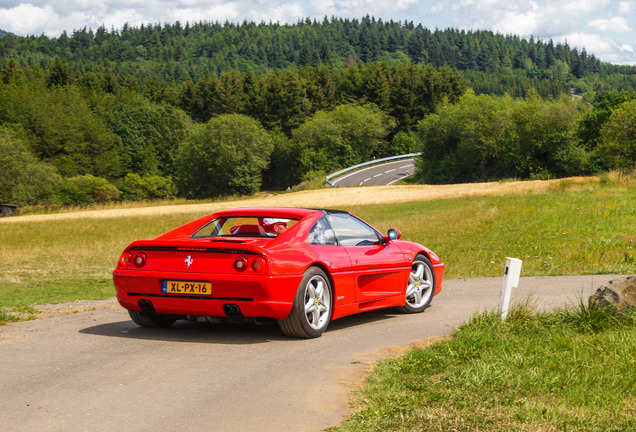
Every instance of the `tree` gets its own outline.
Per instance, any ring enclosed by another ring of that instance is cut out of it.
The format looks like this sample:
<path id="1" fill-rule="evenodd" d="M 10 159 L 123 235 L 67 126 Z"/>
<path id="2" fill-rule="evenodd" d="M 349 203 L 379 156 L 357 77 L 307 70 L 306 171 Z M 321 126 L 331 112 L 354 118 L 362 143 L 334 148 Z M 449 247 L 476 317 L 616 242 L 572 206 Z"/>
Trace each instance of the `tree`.
<path id="1" fill-rule="evenodd" d="M 385 140 L 395 123 L 393 119 L 388 116 L 375 105 L 368 104 L 363 106 L 349 105 L 341 105 L 330 111 L 320 111 L 302 125 L 292 133 L 293 138 L 302 150 L 301 163 L 304 173 L 312 171 L 329 171 L 363 162 L 379 156 L 386 144 Z"/>
<path id="2" fill-rule="evenodd" d="M 69 82 L 69 71 L 68 67 L 64 61 L 58 56 L 55 56 L 54 62 L 49 71 L 47 80 L 47 84 L 49 87 L 54 86 L 66 86 Z"/>
<path id="3" fill-rule="evenodd" d="M 181 195 L 191 198 L 203 198 L 236 194 L 253 194 L 259 190 L 262 180 L 262 172 L 267 166 L 273 147 L 272 139 L 257 121 L 249 117 L 238 114 L 228 114 L 212 118 L 207 123 L 193 127 L 189 136 L 180 147 L 175 163 L 177 175 L 177 183 Z"/>
<path id="4" fill-rule="evenodd" d="M 423 142 L 422 156 L 418 160 L 418 177 L 426 183 L 447 183 L 485 181 L 510 177 L 529 178 L 580 174 L 586 167 L 589 156 L 577 139 L 576 130 L 581 113 L 580 102 L 566 97 L 556 100 L 542 100 L 535 92 L 531 92 L 526 100 L 516 100 L 507 95 L 500 97 L 483 95 L 477 96 L 469 91 L 456 105 L 444 104 L 436 114 L 427 117 L 418 124 L 418 132 Z"/>
<path id="5" fill-rule="evenodd" d="M 418 133 L 423 143 L 422 154 L 418 161 L 418 177 L 428 183 L 446 183 L 484 181 L 503 177 L 509 170 L 507 155 L 511 152 L 510 146 L 514 141 L 514 131 L 511 120 L 511 107 L 513 100 L 508 96 L 502 98 L 483 95 L 477 96 L 470 90 L 456 105 L 446 103 L 441 106 L 437 113 L 429 116 L 418 123 Z"/>
<path id="6" fill-rule="evenodd" d="M 0 126 L 0 203 L 10 203 L 20 205 L 49 204 L 56 203 L 59 190 L 62 183 L 62 179 L 53 167 L 37 159 L 27 148 L 24 141 L 20 138 L 18 133 L 5 126 Z"/>
<path id="7" fill-rule="evenodd" d="M 585 112 L 581 102 L 568 97 L 564 97 L 554 100 L 542 100 L 535 91 L 531 91 L 526 98 L 513 106 L 513 115 L 518 147 L 514 172 L 516 176 L 522 178 L 545 177 L 549 175 L 557 177 L 581 174 L 585 168 L 589 156 L 579 141 L 577 131 L 580 119 Z"/>
<path id="8" fill-rule="evenodd" d="M 602 127 L 609 119 L 612 113 L 616 107 L 629 100 L 636 100 L 636 93 L 630 94 L 626 92 L 610 92 L 604 96 L 601 100 L 594 104 L 594 110 L 588 113 L 581 119 L 579 131 L 579 135 L 583 141 L 587 149 L 594 149 L 598 144 Z"/>
<path id="9" fill-rule="evenodd" d="M 280 130 L 269 132 L 272 137 L 274 145 L 269 164 L 263 176 L 263 183 L 267 188 L 284 189 L 299 184 L 303 178 L 302 167 L 300 161 L 302 153 L 302 149 L 297 142 L 289 138 Z"/>
<path id="10" fill-rule="evenodd" d="M 392 138 L 390 147 L 387 147 L 381 156 L 384 157 L 415 153 L 420 150 L 420 143 L 418 140 L 417 135 L 413 132 L 408 132 L 400 131 Z"/>
<path id="11" fill-rule="evenodd" d="M 607 161 L 609 166 L 613 168 L 627 168 L 631 169 L 636 167 L 636 100 L 630 100 L 619 105 L 612 113 L 609 119 L 604 125 L 601 130 L 598 150 L 602 157 Z"/>
<path id="12" fill-rule="evenodd" d="M 109 131 L 106 122 L 89 107 L 89 99 L 85 97 L 77 86 L 72 84 L 47 88 L 43 80 L 32 80 L 27 83 L 12 83 L 0 89 L 0 121 L 22 125 L 28 136 L 30 149 L 38 158 L 53 165 L 63 177 L 72 177 L 77 175 L 90 174 L 111 179 L 121 175 L 120 156 L 121 149 L 119 139 Z"/>
<path id="13" fill-rule="evenodd" d="M 173 176 L 173 162 L 179 143 L 185 138 L 188 121 L 187 116 L 180 110 L 166 104 L 152 102 L 139 95 L 132 94 L 108 98 L 113 106 L 107 113 L 106 118 L 112 131 L 121 139 L 122 147 L 121 160 L 125 173 L 136 173 L 141 175 L 160 174 L 167 176 Z"/>

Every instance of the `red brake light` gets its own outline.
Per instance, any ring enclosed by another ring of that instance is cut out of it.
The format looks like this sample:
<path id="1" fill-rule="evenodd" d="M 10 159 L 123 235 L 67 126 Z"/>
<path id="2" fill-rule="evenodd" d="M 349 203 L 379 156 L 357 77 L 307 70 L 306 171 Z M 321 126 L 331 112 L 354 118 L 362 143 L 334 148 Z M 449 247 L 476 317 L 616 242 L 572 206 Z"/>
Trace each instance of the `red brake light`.
<path id="1" fill-rule="evenodd" d="M 235 261 L 233 266 L 236 271 L 241 272 L 245 271 L 247 269 L 248 265 L 248 261 L 246 257 L 242 256 L 238 257 L 237 257 Z"/>
<path id="2" fill-rule="evenodd" d="M 119 261 L 121 266 L 124 267 L 125 267 L 129 266 L 132 262 L 133 258 L 132 259 L 132 254 L 129 252 L 127 251 L 123 253 L 122 254 Z"/>
<path id="3" fill-rule="evenodd" d="M 254 259 L 251 264 L 251 267 L 253 271 L 259 273 L 263 271 L 266 265 L 266 259 L 263 257 L 258 256 Z"/>
<path id="4" fill-rule="evenodd" d="M 146 253 L 140 252 L 135 255 L 134 260 L 134 262 L 133 260 L 135 266 L 139 268 L 143 267 L 146 263 L 147 259 Z"/>

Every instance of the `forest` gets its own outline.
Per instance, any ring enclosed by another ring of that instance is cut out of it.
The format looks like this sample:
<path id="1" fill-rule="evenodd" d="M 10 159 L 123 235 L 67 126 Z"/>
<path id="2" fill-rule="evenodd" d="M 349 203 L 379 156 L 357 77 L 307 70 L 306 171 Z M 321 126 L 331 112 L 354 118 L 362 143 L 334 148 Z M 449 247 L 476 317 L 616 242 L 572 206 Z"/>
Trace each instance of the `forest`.
<path id="1" fill-rule="evenodd" d="M 80 29 L 58 37 L 5 35 L 0 37 L 0 202 L 18 204 L 78 204 L 177 197 L 200 198 L 286 189 L 301 182 L 368 159 L 422 151 L 415 180 L 428 184 L 590 174 L 610 169 L 633 168 L 636 163 L 636 67 L 610 65 L 567 45 L 482 31 L 430 30 L 417 25 L 365 17 L 361 20 L 333 19 L 299 21 L 293 25 L 242 23 L 180 23 L 111 29 Z"/>

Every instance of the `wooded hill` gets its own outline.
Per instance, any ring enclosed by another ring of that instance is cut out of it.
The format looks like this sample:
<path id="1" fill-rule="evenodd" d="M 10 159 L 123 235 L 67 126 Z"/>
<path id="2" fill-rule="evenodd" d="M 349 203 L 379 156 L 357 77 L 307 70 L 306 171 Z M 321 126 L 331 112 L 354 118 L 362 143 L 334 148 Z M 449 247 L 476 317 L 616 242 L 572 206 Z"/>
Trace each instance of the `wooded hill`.
<path id="1" fill-rule="evenodd" d="M 634 91 L 636 67 L 623 67 L 602 63 L 594 56 L 565 44 L 498 34 L 489 31 L 431 30 L 410 22 L 385 21 L 368 16 L 360 20 L 325 18 L 322 22 L 307 20 L 291 25 L 244 22 L 240 24 L 210 22 L 145 25 L 136 28 L 125 25 L 121 30 L 101 28 L 95 30 L 84 28 L 53 38 L 38 36 L 20 37 L 9 35 L 0 40 L 0 67 L 13 58 L 19 66 L 50 68 L 56 55 L 68 64 L 71 75 L 93 73 L 127 77 L 141 84 L 152 82 L 159 85 L 189 81 L 196 82 L 204 76 L 230 71 L 265 73 L 269 70 L 325 64 L 341 67 L 357 62 L 390 61 L 429 64 L 437 67 L 446 66 L 468 72 L 465 76 L 477 93 L 502 94 L 506 92 L 514 96 L 524 96 L 528 88 L 533 87 L 545 96 L 568 92 L 570 87 L 579 87 L 580 92 L 620 90 Z"/>
<path id="2" fill-rule="evenodd" d="M 5 35 L 0 42 L 0 201 L 19 203 L 70 203 L 179 196 L 200 197 L 257 191 L 263 182 L 268 188 L 285 188 L 308 178 L 375 157 L 425 150 L 436 167 L 421 163 L 420 178 L 429 182 L 486 180 L 504 177 L 530 178 L 591 172 L 624 164 L 631 156 L 616 158 L 602 148 L 609 148 L 604 128 L 618 107 L 633 100 L 636 68 L 609 65 L 568 45 L 496 34 L 487 31 L 429 30 L 412 23 L 385 22 L 368 17 L 361 20 L 337 19 L 299 22 L 295 25 L 210 23 L 152 25 L 118 30 L 84 29 L 57 37 Z M 544 131 L 533 143 L 516 139 L 535 129 Z M 492 140 L 496 121 L 506 118 L 505 133 Z M 595 106 L 569 98 L 573 87 Z M 514 160 L 523 151 L 523 169 L 515 169 Z M 491 118 L 480 114 L 480 106 L 490 107 Z M 442 166 L 446 176 L 430 175 Z M 620 121 L 629 121 L 631 111 L 627 110 Z M 527 103 L 509 97 L 530 97 Z M 446 117 L 431 117 L 442 109 Z"/>

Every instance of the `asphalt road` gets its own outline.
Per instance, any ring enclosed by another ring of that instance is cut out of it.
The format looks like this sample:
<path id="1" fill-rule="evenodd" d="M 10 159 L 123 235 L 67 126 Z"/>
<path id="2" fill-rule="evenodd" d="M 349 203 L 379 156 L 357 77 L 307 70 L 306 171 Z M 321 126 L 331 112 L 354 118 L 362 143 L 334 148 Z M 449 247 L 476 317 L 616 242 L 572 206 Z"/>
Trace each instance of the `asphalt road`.
<path id="1" fill-rule="evenodd" d="M 399 351 L 413 343 L 429 341 L 449 333 L 476 312 L 496 309 L 502 282 L 501 278 L 448 280 L 430 308 L 422 314 L 405 315 L 388 312 L 372 312 L 334 321 L 321 339 L 297 340 L 284 338 L 276 326 L 220 325 L 184 322 L 168 329 L 147 329 L 134 326 L 126 312 L 111 301 L 94 310 L 0 327 L 0 426 L 7 431 L 98 431 L 102 432 L 200 430 L 231 431 L 319 431 L 338 424 L 346 417 L 349 394 L 358 384 L 371 363 Z M 577 302 L 588 297 L 599 286 L 616 276 L 601 276 L 522 278 L 512 301 L 529 298 L 541 309 Z"/>
<path id="2" fill-rule="evenodd" d="M 390 185 L 413 174 L 415 167 L 414 159 L 402 159 L 404 160 L 395 161 L 358 170 L 341 176 L 331 180 L 331 183 L 336 187 L 367 186 Z"/>

